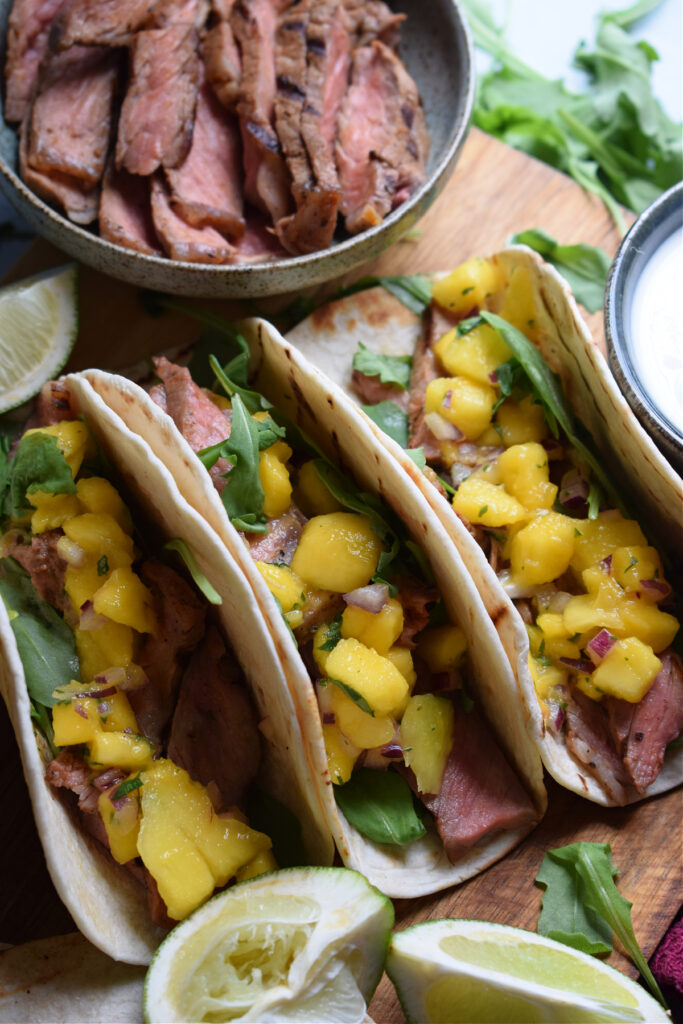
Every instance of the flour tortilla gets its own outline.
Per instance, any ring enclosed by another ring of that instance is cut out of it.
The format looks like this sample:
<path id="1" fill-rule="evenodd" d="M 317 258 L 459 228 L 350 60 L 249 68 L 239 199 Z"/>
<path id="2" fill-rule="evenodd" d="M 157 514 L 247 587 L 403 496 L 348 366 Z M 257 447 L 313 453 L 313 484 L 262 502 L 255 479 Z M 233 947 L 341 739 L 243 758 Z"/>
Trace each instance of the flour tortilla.
<path id="1" fill-rule="evenodd" d="M 302 733 L 314 707 L 294 704 L 282 668 L 283 653 L 264 626 L 254 594 L 232 558 L 200 515 L 183 499 L 167 467 L 106 405 L 84 378 L 66 378 L 80 413 L 84 414 L 108 458 L 165 539 L 181 537 L 190 545 L 200 569 L 219 593 L 223 603 L 217 610 L 225 633 L 252 689 L 265 742 L 259 783 L 293 811 L 299 819 L 310 863 L 332 864 L 334 850 Z M 133 964 L 147 964 L 165 933 L 150 922 L 144 890 L 126 869 L 116 863 L 98 842 L 82 831 L 61 797 L 44 779 L 45 766 L 51 756 L 34 732 L 24 674 L 5 606 L 0 600 L 0 688 L 15 729 L 38 830 L 54 885 L 83 935 L 113 959 Z"/>
<path id="2" fill-rule="evenodd" d="M 494 625 L 459 554 L 424 495 L 406 482 L 405 474 L 352 403 L 264 321 L 251 320 L 239 325 L 251 348 L 252 384 L 276 406 L 282 408 L 339 464 L 348 470 L 361 488 L 383 497 L 426 553 L 449 612 L 468 634 L 470 660 L 476 680 L 478 699 L 502 747 L 534 801 L 539 819 L 547 806 L 540 759 L 529 735 L 528 714 Z M 406 847 L 372 843 L 351 826 L 338 810 L 332 790 L 317 704 L 310 678 L 278 608 L 248 552 L 246 545 L 231 523 L 208 474 L 170 419 L 142 390 L 128 380 L 98 371 L 86 371 L 84 376 L 111 409 L 167 463 L 183 496 L 204 518 L 236 560 L 252 588 L 281 657 L 292 697 L 300 713 L 308 750 L 329 827 L 344 863 L 362 872 L 389 897 L 410 897 L 438 891 L 471 877 L 507 853 L 531 830 L 531 825 L 483 839 L 453 865 L 447 859 L 440 840 L 434 831 Z M 496 616 L 503 619 L 510 614 L 505 601 L 499 601 Z"/>
<path id="3" fill-rule="evenodd" d="M 564 278 L 526 246 L 512 246 L 495 257 L 509 277 L 515 267 L 525 268 L 531 276 L 541 338 L 538 347 L 552 370 L 558 374 L 578 421 L 584 424 L 596 442 L 607 467 L 620 488 L 628 480 L 629 498 L 642 512 L 641 521 L 649 525 L 654 542 L 679 551 L 683 540 L 683 482 L 652 442 L 616 386 L 603 355 L 593 341 Z M 471 572 L 516 674 L 536 742 L 547 770 L 561 785 L 597 803 L 609 806 L 614 803 L 596 779 L 586 773 L 568 752 L 563 738 L 546 731 L 528 666 L 528 640 L 524 624 L 503 590 L 483 553 L 446 501 L 398 446 L 364 416 L 368 429 L 374 432 L 424 494 Z M 288 341 L 329 376 L 350 400 L 359 403 L 351 385 L 352 359 L 360 341 L 374 352 L 395 355 L 412 354 L 420 336 L 421 320 L 383 289 L 379 288 L 334 302 L 317 311 L 289 333 Z M 683 781 L 683 749 L 668 755 L 662 770 L 645 797 L 669 790 Z M 495 618 L 502 604 L 509 613 L 503 618 Z"/>

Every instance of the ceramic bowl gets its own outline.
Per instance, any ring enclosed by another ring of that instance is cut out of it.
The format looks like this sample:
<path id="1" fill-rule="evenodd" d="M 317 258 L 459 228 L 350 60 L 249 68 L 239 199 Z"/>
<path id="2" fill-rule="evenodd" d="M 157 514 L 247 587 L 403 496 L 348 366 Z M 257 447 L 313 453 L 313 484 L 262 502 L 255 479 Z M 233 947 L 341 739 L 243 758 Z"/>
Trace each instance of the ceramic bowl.
<path id="1" fill-rule="evenodd" d="M 610 366 L 624 395 L 643 426 L 679 473 L 683 473 L 683 320 L 680 314 L 681 290 L 683 286 L 683 181 L 665 193 L 640 215 L 624 238 L 610 270 L 605 296 L 605 328 Z"/>
<path id="2" fill-rule="evenodd" d="M 206 297 L 263 296 L 302 289 L 336 277 L 373 258 L 411 229 L 441 191 L 456 163 L 466 135 L 473 101 L 474 79 L 472 48 L 465 18 L 456 0 L 390 0 L 391 7 L 407 15 L 401 47 L 402 57 L 417 85 L 424 104 L 431 146 L 425 184 L 375 228 L 339 242 L 320 252 L 249 266 L 216 266 L 176 261 L 140 254 L 103 240 L 90 230 L 77 226 L 51 208 L 28 189 L 17 175 L 17 133 L 0 117 L 0 189 L 15 208 L 38 233 L 70 255 L 104 273 L 134 284 L 177 294 Z M 7 21 L 13 0 L 0 0 L 0 53 L 4 53 Z"/>

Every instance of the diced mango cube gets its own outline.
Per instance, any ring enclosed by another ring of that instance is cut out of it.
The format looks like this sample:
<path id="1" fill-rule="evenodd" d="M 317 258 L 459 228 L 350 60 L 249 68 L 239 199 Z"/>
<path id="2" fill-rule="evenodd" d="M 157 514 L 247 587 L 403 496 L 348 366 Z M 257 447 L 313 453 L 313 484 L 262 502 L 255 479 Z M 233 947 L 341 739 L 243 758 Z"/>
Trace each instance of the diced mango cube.
<path id="1" fill-rule="evenodd" d="M 237 871 L 235 877 L 238 882 L 244 881 L 278 869 L 278 865 L 271 850 L 267 850 L 259 854 L 244 866 Z"/>
<path id="2" fill-rule="evenodd" d="M 463 663 L 467 649 L 467 638 L 461 627 L 450 624 L 424 629 L 420 635 L 418 647 L 418 654 L 426 663 L 431 672 L 436 673 L 445 672 L 452 668 L 459 668 Z"/>
<path id="3" fill-rule="evenodd" d="M 385 656 L 402 632 L 404 621 L 403 609 L 399 601 L 390 597 L 380 612 L 373 613 L 354 605 L 347 606 L 342 614 L 341 635 L 345 638 L 353 637 Z"/>
<path id="4" fill-rule="evenodd" d="M 550 511 L 538 516 L 516 533 L 510 540 L 508 545 L 512 576 L 522 584 L 535 585 L 551 582 L 565 572 L 571 560 L 574 548 L 574 520 L 561 514 Z"/>
<path id="5" fill-rule="evenodd" d="M 341 509 L 339 502 L 332 495 L 321 479 L 315 464 L 315 460 L 309 460 L 302 465 L 298 472 L 295 493 L 297 503 L 308 517 L 337 511 Z"/>
<path id="6" fill-rule="evenodd" d="M 64 532 L 69 539 L 75 542 L 87 553 L 94 556 L 99 560 L 104 556 L 109 570 L 130 566 L 134 556 L 134 546 L 132 537 L 125 533 L 114 518 L 107 513 L 84 513 L 67 520 L 63 526 Z"/>
<path id="7" fill-rule="evenodd" d="M 265 495 L 263 509 L 266 516 L 274 518 L 283 514 L 289 507 L 291 503 L 292 487 L 287 466 L 269 449 L 261 452 L 259 459 L 259 478 Z"/>
<path id="8" fill-rule="evenodd" d="M 451 700 L 432 694 L 424 694 L 410 698 L 400 726 L 400 738 L 406 764 L 414 771 L 419 792 L 434 794 L 439 792 L 444 771 L 454 740 L 454 710 Z"/>
<path id="9" fill-rule="evenodd" d="M 372 528 L 369 517 L 361 514 L 346 512 L 334 512 L 313 517 L 305 525 L 291 564 L 293 571 L 315 587 L 340 593 L 345 593 L 367 584 L 376 571 L 382 549 L 382 543 Z"/>
<path id="10" fill-rule="evenodd" d="M 542 700 L 547 700 L 552 689 L 567 682 L 568 671 L 550 663 L 545 659 L 537 658 L 530 654 L 528 664 L 530 673 L 538 697 Z"/>
<path id="11" fill-rule="evenodd" d="M 535 654 L 552 658 L 567 657 L 577 659 L 581 658 L 581 646 L 579 642 L 570 640 L 570 636 L 575 636 L 567 631 L 563 615 L 559 613 L 542 613 L 536 618 L 537 630 L 539 635 L 533 648 Z"/>
<path id="12" fill-rule="evenodd" d="M 495 418 L 503 443 L 506 447 L 529 442 L 540 442 L 548 436 L 548 428 L 546 424 L 544 411 L 542 406 L 534 401 L 532 396 L 527 396 L 518 403 L 507 399 L 497 410 Z"/>
<path id="13" fill-rule="evenodd" d="M 108 622 L 96 631 L 75 629 L 75 640 L 83 678 L 89 680 L 111 668 L 127 668 L 133 659 L 134 634 L 132 628 L 113 622 Z"/>
<path id="14" fill-rule="evenodd" d="M 138 725 L 135 715 L 125 692 L 118 691 L 114 694 L 99 699 L 97 703 L 97 710 L 103 730 L 109 732 L 123 732 L 127 730 L 133 733 L 139 733 Z"/>
<path id="15" fill-rule="evenodd" d="M 632 546 L 616 547 L 612 553 L 611 573 L 624 590 L 634 592 L 639 590 L 641 580 L 663 579 L 663 570 L 660 557 L 655 547 Z"/>
<path id="16" fill-rule="evenodd" d="M 673 641 L 679 629 L 679 621 L 672 615 L 661 610 L 655 605 L 643 601 L 634 596 L 624 600 L 620 607 L 621 618 L 624 630 L 621 634 L 632 635 L 637 637 L 657 653 L 664 651 Z M 615 630 L 618 636 L 621 631 Z"/>
<path id="17" fill-rule="evenodd" d="M 97 701 L 93 698 L 77 698 L 67 703 L 56 703 L 52 709 L 52 720 L 55 744 L 59 747 L 91 742 L 100 727 L 99 717 L 97 711 Z"/>
<path id="18" fill-rule="evenodd" d="M 588 675 L 581 674 L 575 677 L 575 686 L 583 693 L 591 699 L 597 702 L 602 701 L 605 692 L 597 688 L 594 683 L 592 674 Z"/>
<path id="19" fill-rule="evenodd" d="M 608 513 L 600 513 L 596 519 L 585 519 L 574 522 L 577 534 L 571 564 L 573 569 L 579 572 L 602 561 L 618 547 L 638 546 L 647 547 L 647 541 L 637 521 L 623 519 L 620 514 Z"/>
<path id="20" fill-rule="evenodd" d="M 356 759 L 360 753 L 343 734 L 336 724 L 325 724 L 322 728 L 323 736 L 328 762 L 330 777 L 334 785 L 342 785 L 350 779 Z"/>
<path id="21" fill-rule="evenodd" d="M 533 281 L 527 268 L 518 266 L 513 269 L 505 290 L 503 302 L 500 312 L 501 317 L 509 322 L 529 338 L 533 340 L 537 332 L 538 324 Z"/>
<path id="22" fill-rule="evenodd" d="M 363 698 L 372 710 L 380 715 L 390 714 L 394 708 L 400 705 L 408 691 L 408 684 L 405 678 L 392 662 L 356 639 L 348 638 L 340 641 L 328 657 L 326 667 L 328 676 L 348 686 Z"/>
<path id="23" fill-rule="evenodd" d="M 617 641 L 592 674 L 592 682 L 599 691 L 622 699 L 632 703 L 638 703 L 648 691 L 661 668 L 661 662 L 650 647 L 635 637 L 628 637 Z"/>
<path id="24" fill-rule="evenodd" d="M 113 797 L 121 784 L 103 793 L 98 797 L 98 810 L 103 821 L 109 842 L 111 854 L 118 863 L 124 864 L 138 857 L 137 841 L 140 824 L 140 806 L 138 789 L 131 791 L 124 797 L 113 801 Z"/>
<path id="25" fill-rule="evenodd" d="M 151 762 L 153 753 L 150 743 L 144 737 L 129 733 L 96 731 L 89 745 L 90 752 L 89 757 L 90 762 L 97 765 L 114 766 L 130 770 L 145 768 Z"/>
<path id="26" fill-rule="evenodd" d="M 439 305 L 452 311 L 457 314 L 463 314 L 477 307 L 482 309 L 490 297 L 499 290 L 503 282 L 502 272 L 493 260 L 477 257 L 467 260 L 446 276 L 436 281 L 432 287 L 432 296 Z"/>
<path id="27" fill-rule="evenodd" d="M 99 560 L 94 556 L 90 555 L 85 558 L 82 565 L 78 566 L 67 565 L 64 583 L 64 589 L 70 600 L 74 609 L 77 613 L 86 602 L 91 600 L 106 578 L 107 572 L 101 573 L 100 569 L 105 568 L 101 563 L 98 569 Z"/>
<path id="28" fill-rule="evenodd" d="M 490 527 L 500 527 L 525 521 L 528 517 L 528 512 L 517 499 L 507 493 L 502 486 L 497 486 L 479 476 L 469 476 L 459 487 L 453 499 L 453 508 L 469 522 Z"/>
<path id="29" fill-rule="evenodd" d="M 463 376 L 457 377 L 437 378 L 428 383 L 425 396 L 425 410 L 428 414 L 435 412 L 457 427 L 467 439 L 472 440 L 480 436 L 490 423 L 492 412 L 496 399 L 496 393 L 490 384 L 483 384 Z"/>
<path id="30" fill-rule="evenodd" d="M 330 651 L 323 649 L 326 644 L 330 643 L 333 633 L 331 623 L 325 623 L 318 627 L 314 635 L 313 642 L 313 656 L 316 664 L 322 674 L 327 676 L 326 666 Z"/>
<path id="31" fill-rule="evenodd" d="M 394 734 L 394 722 L 392 718 L 385 716 L 372 716 L 361 708 L 337 686 L 331 685 L 330 700 L 336 723 L 340 730 L 350 741 L 354 746 L 360 749 L 370 749 L 382 746 L 390 742 Z"/>
<path id="32" fill-rule="evenodd" d="M 557 492 L 557 486 L 549 482 L 548 458 L 542 446 L 535 441 L 509 447 L 499 457 L 497 461 L 498 471 L 507 492 L 515 497 L 527 509 L 552 508 Z"/>
<path id="33" fill-rule="evenodd" d="M 35 491 L 27 494 L 28 501 L 35 509 L 31 516 L 31 533 L 38 534 L 61 527 L 66 520 L 80 514 L 81 506 L 78 496 L 73 494 L 55 494 L 39 491 Z"/>
<path id="34" fill-rule="evenodd" d="M 95 592 L 93 599 L 95 612 L 106 616 L 113 621 L 129 626 L 141 633 L 154 633 L 156 629 L 156 621 L 152 594 L 135 573 L 129 568 L 118 568 L 113 571 L 106 582 Z"/>
<path id="35" fill-rule="evenodd" d="M 264 579 L 270 591 L 279 601 L 283 611 L 288 612 L 297 607 L 301 607 L 305 601 L 305 586 L 303 581 L 289 566 L 255 561 L 255 565 Z"/>
<path id="36" fill-rule="evenodd" d="M 132 523 L 129 511 L 115 487 L 106 479 L 99 477 L 85 477 L 77 481 L 77 488 L 78 496 L 85 511 L 97 514 L 106 514 L 114 518 L 123 531 L 127 534 L 132 533 Z"/>
<path id="37" fill-rule="evenodd" d="M 512 352 L 499 333 L 487 324 L 481 324 L 459 338 L 455 328 L 445 334 L 435 345 L 434 351 L 449 376 L 463 375 L 486 385 L 491 385 L 491 375 L 497 367 L 509 360 L 512 356 Z"/>

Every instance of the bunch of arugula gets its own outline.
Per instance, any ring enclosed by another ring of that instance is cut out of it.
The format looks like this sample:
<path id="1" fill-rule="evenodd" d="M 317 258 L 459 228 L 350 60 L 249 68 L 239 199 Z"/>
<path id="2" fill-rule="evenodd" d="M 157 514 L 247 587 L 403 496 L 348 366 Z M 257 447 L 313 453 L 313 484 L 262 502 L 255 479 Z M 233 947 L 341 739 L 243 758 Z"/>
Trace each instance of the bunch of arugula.
<path id="1" fill-rule="evenodd" d="M 589 86 L 585 93 L 571 93 L 561 81 L 550 81 L 520 60 L 507 46 L 503 31 L 495 23 L 487 0 L 463 0 L 475 43 L 500 65 L 479 80 L 473 118 L 475 124 L 486 132 L 572 176 L 584 188 L 600 196 L 622 232 L 626 230 L 619 203 L 638 213 L 683 177 L 683 150 L 680 127 L 668 117 L 652 93 L 651 68 L 658 55 L 648 43 L 635 41 L 628 32 L 637 21 L 660 4 L 661 0 L 640 0 L 626 9 L 603 13 L 599 19 L 595 47 L 591 52 L 583 43 L 575 51 L 574 64 L 588 74 Z"/>

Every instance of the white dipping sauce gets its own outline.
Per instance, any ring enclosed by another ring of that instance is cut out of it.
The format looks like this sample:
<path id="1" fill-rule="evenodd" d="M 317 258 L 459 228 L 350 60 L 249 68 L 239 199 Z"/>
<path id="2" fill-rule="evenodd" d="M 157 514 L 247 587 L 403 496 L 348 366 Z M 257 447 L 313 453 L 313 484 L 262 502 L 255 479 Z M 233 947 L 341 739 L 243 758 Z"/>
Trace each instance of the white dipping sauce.
<path id="1" fill-rule="evenodd" d="M 631 303 L 631 358 L 642 387 L 658 410 L 683 436 L 683 232 L 677 228 L 659 246 L 647 261 L 636 282 Z"/>

